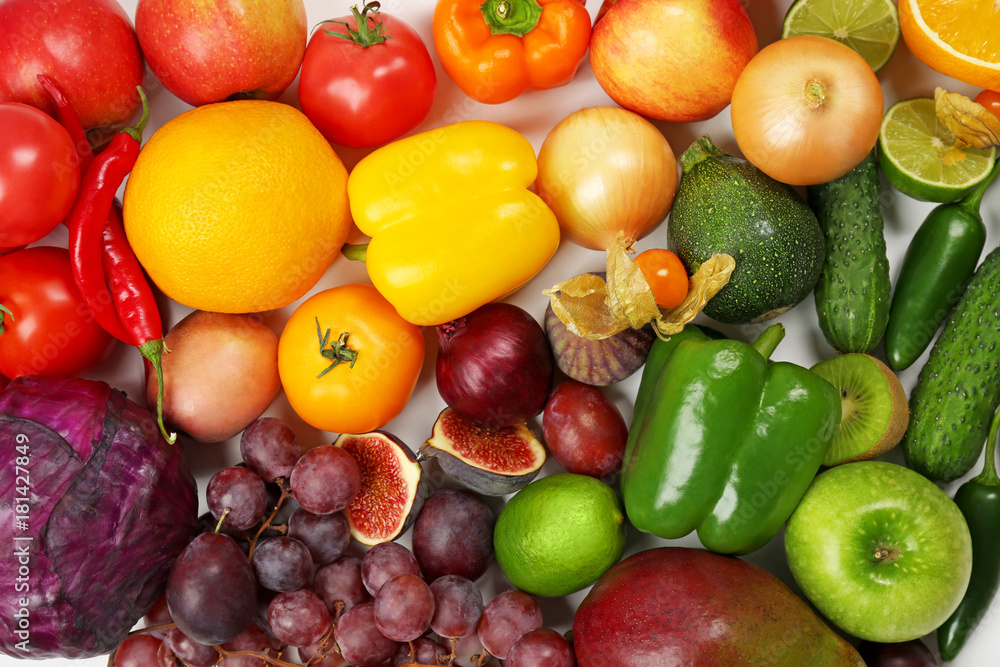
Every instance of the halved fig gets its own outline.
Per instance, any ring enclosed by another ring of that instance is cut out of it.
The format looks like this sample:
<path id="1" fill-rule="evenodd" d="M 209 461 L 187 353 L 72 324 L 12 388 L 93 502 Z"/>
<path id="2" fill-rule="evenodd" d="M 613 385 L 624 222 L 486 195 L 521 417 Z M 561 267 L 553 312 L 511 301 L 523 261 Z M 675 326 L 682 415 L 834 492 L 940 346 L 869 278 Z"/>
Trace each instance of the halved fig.
<path id="1" fill-rule="evenodd" d="M 421 457 L 436 458 L 444 472 L 469 489 L 484 495 L 501 496 L 516 492 L 532 481 L 545 461 L 546 453 L 545 448 L 526 424 L 504 427 L 494 427 L 467 418 L 450 408 L 445 408 L 438 416 L 431 436 L 420 449 Z"/>
<path id="2" fill-rule="evenodd" d="M 341 434 L 333 444 L 344 449 L 354 457 L 361 471 L 361 484 L 359 492 L 344 511 L 349 523 L 351 536 L 361 543 L 370 546 L 383 542 L 395 540 L 407 530 L 416 518 L 430 492 L 430 487 L 412 450 L 397 437 L 383 430 L 360 434 Z"/>

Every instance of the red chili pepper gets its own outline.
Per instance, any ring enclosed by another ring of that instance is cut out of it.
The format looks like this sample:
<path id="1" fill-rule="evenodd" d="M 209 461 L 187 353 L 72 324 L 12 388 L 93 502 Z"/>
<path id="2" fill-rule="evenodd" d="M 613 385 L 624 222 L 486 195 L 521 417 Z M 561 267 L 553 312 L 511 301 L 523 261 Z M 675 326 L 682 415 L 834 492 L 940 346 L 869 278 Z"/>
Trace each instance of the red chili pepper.
<path id="1" fill-rule="evenodd" d="M 85 173 L 94 157 L 93 152 L 78 116 L 62 90 L 47 75 L 39 74 L 35 76 L 47 93 L 57 109 L 57 120 L 68 132 L 73 142 L 78 157 L 81 175 Z"/>
<path id="2" fill-rule="evenodd" d="M 114 206 L 116 192 L 132 168 L 139 153 L 143 129 L 148 121 L 149 109 L 144 92 L 139 88 L 143 109 L 142 117 L 136 126 L 127 128 L 114 137 L 108 147 L 95 158 L 83 176 L 79 194 L 68 221 L 70 233 L 69 245 L 75 282 L 97 321 L 111 334 L 127 344 L 137 346 L 141 354 L 153 364 L 158 378 L 157 421 L 162 434 L 172 444 L 176 439 L 176 434 L 166 432 L 162 417 L 163 392 L 162 369 L 162 354 L 164 350 L 161 321 L 150 289 L 144 278 L 138 262 L 127 243 L 121 221 Z"/>

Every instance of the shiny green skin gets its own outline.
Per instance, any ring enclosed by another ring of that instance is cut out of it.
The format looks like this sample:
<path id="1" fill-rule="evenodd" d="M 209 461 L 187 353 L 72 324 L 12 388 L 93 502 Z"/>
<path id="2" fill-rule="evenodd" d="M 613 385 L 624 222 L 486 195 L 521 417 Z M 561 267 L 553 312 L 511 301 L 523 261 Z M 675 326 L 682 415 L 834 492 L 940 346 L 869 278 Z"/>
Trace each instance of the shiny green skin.
<path id="1" fill-rule="evenodd" d="M 816 474 L 841 419 L 840 395 L 832 385 L 807 369 L 787 362 L 768 362 L 766 345 L 764 355 L 748 343 L 730 340 L 709 340 L 693 335 L 677 344 L 659 373 L 648 402 L 632 425 L 621 481 L 624 504 L 630 520 L 637 529 L 668 539 L 681 538 L 696 529 L 703 546 L 718 553 L 747 554 L 766 544 L 780 530 Z M 777 325 L 765 331 L 757 345 L 769 335 Z"/>
<path id="2" fill-rule="evenodd" d="M 934 481 L 951 482 L 961 477 L 972 469 L 983 449 L 991 416 L 1000 401 L 1000 247 L 990 252 L 976 271 L 936 341 L 910 395 L 910 424 L 901 444 L 908 466 Z"/>
<path id="3" fill-rule="evenodd" d="M 877 160 L 872 152 L 865 159 L 845 175 L 833 181 L 807 188 L 807 200 L 816 215 L 826 240 L 826 261 L 815 289 L 815 302 L 821 331 L 833 348 L 842 353 L 867 353 L 877 346 L 884 334 L 889 316 L 891 289 L 880 197 L 881 191 Z"/>
<path id="4" fill-rule="evenodd" d="M 790 187 L 769 177 L 748 161 L 724 153 L 706 136 L 694 142 L 680 157 L 683 174 L 668 221 L 668 243 L 692 275 L 713 253 L 725 253 L 733 257 L 736 265 L 728 283 L 706 305 L 704 313 L 713 319 L 724 323 L 762 322 L 790 309 L 811 293 L 818 280 L 825 259 L 825 241 L 816 217 L 804 200 Z"/>

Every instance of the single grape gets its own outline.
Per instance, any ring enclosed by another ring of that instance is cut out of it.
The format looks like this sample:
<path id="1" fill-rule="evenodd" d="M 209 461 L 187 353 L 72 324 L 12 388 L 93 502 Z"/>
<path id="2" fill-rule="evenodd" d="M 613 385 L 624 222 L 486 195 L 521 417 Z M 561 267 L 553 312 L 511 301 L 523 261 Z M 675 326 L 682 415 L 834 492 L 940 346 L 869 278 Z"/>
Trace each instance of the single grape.
<path id="1" fill-rule="evenodd" d="M 561 635 L 553 630 L 546 628 L 538 628 L 522 635 L 514 643 L 508 652 L 505 667 L 576 667 L 575 655 L 569 642 Z"/>
<path id="2" fill-rule="evenodd" d="M 431 629 L 441 637 L 450 638 L 460 638 L 468 636 L 476 632 L 479 620 L 484 608 L 482 593 L 470 579 L 456 575 L 446 575 L 435 580 L 430 586 L 435 603 L 435 611 L 431 623 Z"/>
<path id="3" fill-rule="evenodd" d="M 166 600 L 166 595 L 162 594 L 157 600 L 143 618 L 143 626 L 147 628 L 172 623 L 172 619 L 170 615 Z M 158 639 L 163 640 L 169 632 L 169 629 L 163 630 L 153 631 L 148 634 Z"/>
<path id="4" fill-rule="evenodd" d="M 869 641 L 863 641 L 858 646 L 858 651 L 865 663 L 870 667 L 936 667 L 938 662 L 935 656 L 919 638 L 909 641 L 894 643 L 881 643 Z"/>
<path id="5" fill-rule="evenodd" d="M 155 663 L 156 667 L 178 667 L 178 662 L 166 641 L 162 641 L 157 653 L 157 662 Z"/>
<path id="6" fill-rule="evenodd" d="M 269 539 L 258 544 L 252 556 L 251 563 L 258 583 L 265 588 L 279 592 L 290 592 L 306 586 L 312 576 L 313 562 L 309 551 L 305 544 L 292 537 L 283 536 Z"/>
<path id="7" fill-rule="evenodd" d="M 339 619 L 336 630 L 336 639 L 343 658 L 356 667 L 374 667 L 393 656 L 398 647 L 398 643 L 384 636 L 375 625 L 374 602 L 366 602 L 357 605 L 345 612 Z"/>
<path id="8" fill-rule="evenodd" d="M 292 646 L 308 645 L 319 642 L 329 629 L 331 624 L 331 617 L 325 605 L 314 593 L 305 589 L 280 593 L 270 603 L 267 616 L 269 625 L 276 639 Z"/>
<path id="9" fill-rule="evenodd" d="M 339 512 L 323 515 L 314 514 L 300 507 L 292 513 L 288 521 L 288 535 L 301 541 L 308 547 L 314 563 L 319 564 L 329 563 L 340 557 L 348 547 L 350 539 L 349 523 L 345 515 Z"/>
<path id="10" fill-rule="evenodd" d="M 434 598 L 427 583 L 417 575 L 405 574 L 393 578 L 384 584 L 375 597 L 374 606 L 376 625 L 381 633 L 391 639 L 401 642 L 412 641 L 427 631 L 434 613 Z"/>
<path id="11" fill-rule="evenodd" d="M 524 633 L 542 627 L 542 612 L 536 601 L 526 593 L 514 589 L 497 595 L 486 605 L 479 621 L 477 630 L 480 641 L 490 654 L 502 660 L 506 659 L 511 645 Z"/>
<path id="12" fill-rule="evenodd" d="M 456 574 L 474 581 L 486 571 L 493 555 L 493 531 L 495 519 L 489 507 L 473 493 L 464 490 L 444 489 L 433 494 L 425 503 L 414 525 L 412 540 L 414 554 L 424 575 L 431 581 L 446 574 Z"/>
<path id="13" fill-rule="evenodd" d="M 328 514 L 343 510 L 354 498 L 360 489 L 361 479 L 359 466 L 351 454 L 341 448 L 330 445 L 323 445 L 310 450 L 299 459 L 291 473 L 290 484 L 294 497 L 303 508 L 315 514 Z"/>
<path id="14" fill-rule="evenodd" d="M 417 638 L 412 643 L 416 656 L 412 655 L 410 643 L 400 644 L 392 660 L 393 667 L 398 667 L 416 662 L 427 665 L 439 665 L 438 656 L 450 654 L 450 649 L 427 636 Z"/>
<path id="15" fill-rule="evenodd" d="M 278 652 L 283 648 L 283 644 L 265 633 L 256 623 L 251 623 L 240 636 L 230 642 L 224 643 L 223 648 L 233 652 L 240 651 L 254 651 L 260 653 L 266 653 L 272 656 L 277 656 Z M 223 667 L 262 667 L 263 663 L 260 658 L 248 656 L 226 657 L 218 666 Z"/>
<path id="16" fill-rule="evenodd" d="M 255 609 L 254 622 L 264 633 L 273 638 L 274 635 L 267 621 L 267 611 L 271 601 L 278 593 L 258 586 L 257 595 L 257 603 Z"/>
<path id="17" fill-rule="evenodd" d="M 148 667 L 157 663 L 159 650 L 163 642 L 150 634 L 138 634 L 127 637 L 118 647 L 114 655 L 114 667 Z"/>
<path id="18" fill-rule="evenodd" d="M 301 455 L 300 447 L 296 436 L 290 425 L 280 419 L 268 417 L 262 417 L 251 423 L 243 432 L 240 443 L 241 456 L 248 466 L 265 481 L 272 482 L 280 477 L 288 480 L 295 465 Z"/>
<path id="19" fill-rule="evenodd" d="M 265 513 L 267 502 L 267 494 L 264 482 L 257 474 L 248 468 L 238 467 L 231 467 L 218 471 L 209 481 L 206 492 L 206 498 L 209 509 L 217 521 L 222 518 L 225 510 L 229 510 L 225 517 L 223 524 L 233 530 L 247 530 L 261 521 Z"/>
<path id="20" fill-rule="evenodd" d="M 384 542 L 374 546 L 363 556 L 361 573 L 364 586 L 372 596 L 376 595 L 383 584 L 394 577 L 403 574 L 409 574 L 420 575 L 420 569 L 415 557 L 409 550 L 395 542 Z"/>
<path id="21" fill-rule="evenodd" d="M 200 643 L 190 638 L 178 629 L 174 629 L 169 633 L 165 642 L 174 656 L 181 659 L 190 667 L 211 667 L 219 660 L 219 654 L 213 646 Z"/>
<path id="22" fill-rule="evenodd" d="M 220 644 L 235 639 L 246 627 L 255 615 L 257 585 L 250 563 L 233 538 L 217 533 L 203 533 L 194 538 L 177 558 L 167 579 L 166 596 L 170 615 L 181 631 L 196 641 L 207 645 Z"/>
<path id="23" fill-rule="evenodd" d="M 474 633 L 473 634 L 458 640 L 450 640 L 456 642 L 454 663 L 455 667 L 497 667 L 500 663 L 486 651 L 479 639 L 478 634 Z"/>
<path id="24" fill-rule="evenodd" d="M 327 607 L 331 614 L 335 614 L 335 602 L 339 601 L 344 603 L 344 611 L 360 603 L 370 601 L 372 597 L 364 586 L 361 573 L 362 561 L 357 557 L 346 555 L 317 569 L 312 584 L 312 589 Z"/>

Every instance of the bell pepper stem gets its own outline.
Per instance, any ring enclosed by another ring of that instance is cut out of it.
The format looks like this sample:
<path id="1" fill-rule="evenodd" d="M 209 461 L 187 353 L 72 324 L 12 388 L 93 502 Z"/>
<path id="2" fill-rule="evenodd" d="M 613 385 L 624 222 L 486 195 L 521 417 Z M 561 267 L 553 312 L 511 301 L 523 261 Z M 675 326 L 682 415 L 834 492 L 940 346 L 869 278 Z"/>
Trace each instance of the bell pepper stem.
<path id="1" fill-rule="evenodd" d="M 483 18 L 492 35 L 503 35 L 507 34 L 522 38 L 533 30 L 538 24 L 543 10 L 536 0 L 486 0 L 480 7 Z"/>
<path id="2" fill-rule="evenodd" d="M 988 432 L 988 439 L 986 444 L 984 468 L 980 474 L 971 480 L 972 482 L 986 486 L 1000 487 L 1000 476 L 998 476 L 996 465 L 996 447 L 998 436 L 998 431 L 1000 431 L 1000 409 L 998 409 L 993 416 Z"/>
<path id="3" fill-rule="evenodd" d="M 766 360 L 770 358 L 771 355 L 783 339 L 785 335 L 785 330 L 782 324 L 778 323 L 770 326 L 762 332 L 753 344 L 754 349 Z"/>
<path id="4" fill-rule="evenodd" d="M 992 182 L 1000 172 L 1000 157 L 998 157 L 991 171 L 985 179 L 970 193 L 958 202 L 958 205 L 964 208 L 978 217 L 979 213 L 980 204 L 985 193 Z"/>
<path id="5" fill-rule="evenodd" d="M 1 304 L 0 305 L 0 334 L 3 334 L 5 331 L 5 322 L 8 317 L 11 322 L 15 320 L 12 312 L 8 308 Z"/>
<path id="6" fill-rule="evenodd" d="M 157 403 L 156 407 L 157 423 L 160 431 L 168 443 L 172 444 L 176 442 L 177 434 L 166 430 L 163 419 L 164 385 L 162 363 L 162 355 L 167 349 L 162 338 L 148 341 L 138 346 L 141 355 L 152 363 L 157 376 Z"/>
<path id="7" fill-rule="evenodd" d="M 365 262 L 368 244 L 345 244 L 341 249 L 341 253 L 347 258 L 351 260 Z"/>

